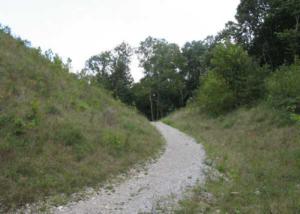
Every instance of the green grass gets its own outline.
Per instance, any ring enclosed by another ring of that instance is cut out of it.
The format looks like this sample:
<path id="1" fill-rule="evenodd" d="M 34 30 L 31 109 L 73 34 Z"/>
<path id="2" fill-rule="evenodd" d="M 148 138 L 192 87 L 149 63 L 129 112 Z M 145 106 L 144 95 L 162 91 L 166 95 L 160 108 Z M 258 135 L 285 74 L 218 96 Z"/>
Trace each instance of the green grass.
<path id="1" fill-rule="evenodd" d="M 282 117 L 279 113 L 269 109 L 262 105 L 249 109 L 243 108 L 224 116 L 213 118 L 207 116 L 190 107 L 176 112 L 165 119 L 164 121 L 195 137 L 201 143 L 205 146 L 208 156 L 214 163 L 216 168 L 226 176 L 229 180 L 220 179 L 215 181 L 209 180 L 202 191 L 196 190 L 192 197 L 182 201 L 178 213 L 197 213 L 204 208 L 206 213 L 216 213 L 217 211 L 221 213 L 300 213 L 300 200 L 299 196 L 300 192 L 300 130 L 299 125 L 291 123 Z M 213 194 L 215 200 L 211 201 L 204 201 L 202 195 L 203 191 L 207 191 Z"/>
<path id="2" fill-rule="evenodd" d="M 39 50 L 27 47 L 22 40 L 18 40 L 0 30 L 0 185 L 0 211 L 4 212 L 18 208 L 28 203 L 36 202 L 50 196 L 54 198 L 60 198 L 62 193 L 68 195 L 83 190 L 87 187 L 95 187 L 112 176 L 125 171 L 132 166 L 151 157 L 159 151 L 163 142 L 155 128 L 149 124 L 147 120 L 138 114 L 136 110 L 127 107 L 118 101 L 112 99 L 108 92 L 90 85 L 86 81 L 78 79 L 61 66 L 42 55 Z"/>

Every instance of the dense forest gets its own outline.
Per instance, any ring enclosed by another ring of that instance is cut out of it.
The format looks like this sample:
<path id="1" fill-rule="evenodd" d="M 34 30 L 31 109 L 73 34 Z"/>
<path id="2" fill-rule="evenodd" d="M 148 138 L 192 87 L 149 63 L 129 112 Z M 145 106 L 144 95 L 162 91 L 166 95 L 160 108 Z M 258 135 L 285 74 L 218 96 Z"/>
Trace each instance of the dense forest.
<path id="1" fill-rule="evenodd" d="M 103 52 L 88 59 L 85 67 L 80 74 L 81 78 L 86 78 L 92 84 L 98 85 L 112 91 L 113 96 L 127 104 L 135 106 L 151 120 L 157 120 L 167 115 L 174 110 L 184 106 L 191 100 L 198 100 L 201 108 L 217 114 L 229 111 L 241 105 L 250 105 L 265 97 L 275 106 L 282 107 L 294 113 L 300 111 L 299 103 L 299 66 L 298 57 L 300 53 L 300 32 L 299 28 L 300 10 L 300 0 L 242 0 L 237 9 L 236 22 L 230 21 L 226 24 L 225 28 L 215 36 L 209 36 L 204 40 L 188 42 L 182 47 L 162 39 L 149 37 L 140 43 L 139 47 L 133 48 L 125 43 L 119 44 L 114 50 Z M 134 83 L 130 73 L 129 65 L 133 54 L 137 54 L 145 75 L 139 83 Z"/>

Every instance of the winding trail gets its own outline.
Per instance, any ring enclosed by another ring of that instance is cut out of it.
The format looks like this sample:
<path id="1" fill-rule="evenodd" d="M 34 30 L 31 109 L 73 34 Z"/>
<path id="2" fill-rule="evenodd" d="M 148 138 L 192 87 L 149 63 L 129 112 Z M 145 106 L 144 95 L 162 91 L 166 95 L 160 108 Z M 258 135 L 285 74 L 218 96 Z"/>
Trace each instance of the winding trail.
<path id="1" fill-rule="evenodd" d="M 196 143 L 194 139 L 171 127 L 160 122 L 152 123 L 159 131 L 166 140 L 166 147 L 165 151 L 158 160 L 153 163 L 149 163 L 146 167 L 146 171 L 142 171 L 129 178 L 123 182 L 115 186 L 113 192 L 107 192 L 107 190 L 101 189 L 94 196 L 76 203 L 70 204 L 64 207 L 57 208 L 52 212 L 66 214 L 83 214 L 87 213 L 92 214 L 113 214 L 111 213 L 133 214 L 143 212 L 152 212 L 157 200 L 172 195 L 176 200 L 180 199 L 187 188 L 192 186 L 199 182 L 204 182 L 204 165 L 205 153 L 202 146 Z"/>

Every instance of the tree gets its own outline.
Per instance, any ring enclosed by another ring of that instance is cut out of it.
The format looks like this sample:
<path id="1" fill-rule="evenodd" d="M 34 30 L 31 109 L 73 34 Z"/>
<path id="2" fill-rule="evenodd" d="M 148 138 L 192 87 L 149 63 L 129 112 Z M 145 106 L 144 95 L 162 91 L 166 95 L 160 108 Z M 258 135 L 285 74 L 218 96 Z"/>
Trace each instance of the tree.
<path id="1" fill-rule="evenodd" d="M 274 69 L 283 64 L 290 64 L 294 62 L 296 57 L 295 56 L 300 54 L 299 46 L 300 42 L 299 32 L 300 0 L 242 0 L 238 8 L 236 16 L 238 23 L 238 28 L 239 32 L 235 35 L 242 39 L 243 46 L 247 48 L 250 54 L 258 58 L 262 64 L 267 63 Z"/>
<path id="2" fill-rule="evenodd" d="M 201 110 L 209 113 L 213 115 L 218 115 L 224 113 L 225 113 L 231 110 L 235 107 L 236 99 L 233 93 L 225 79 L 220 75 L 213 71 L 209 71 L 207 75 L 203 79 L 203 83 L 197 92 L 197 103 Z"/>
<path id="3" fill-rule="evenodd" d="M 300 114 L 300 83 L 299 85 L 300 79 L 300 65 L 298 61 L 298 64 L 294 64 L 289 66 L 282 66 L 277 70 L 267 79 L 266 84 L 268 96 L 268 101 L 272 106 L 292 113 L 296 113 Z"/>
<path id="4" fill-rule="evenodd" d="M 152 79 L 148 78 L 143 78 L 139 83 L 135 83 L 132 89 L 134 97 L 135 106 L 142 112 L 152 121 L 156 120 L 155 119 L 155 113 L 154 115 L 155 109 L 153 108 L 155 108 L 154 104 L 155 94 L 153 90 L 153 86 Z"/>
<path id="5" fill-rule="evenodd" d="M 111 91 L 112 91 L 113 96 L 128 104 L 132 104 L 132 99 L 131 88 L 133 83 L 133 79 L 130 73 L 129 65 L 131 61 L 130 59 L 132 55 L 132 48 L 127 44 L 123 42 L 111 51 L 106 51 L 99 54 L 91 57 L 86 63 L 85 69 L 86 73 L 90 73 L 95 77 L 93 82 Z"/>
<path id="6" fill-rule="evenodd" d="M 126 103 L 131 104 L 132 100 L 130 89 L 132 87 L 133 79 L 130 73 L 130 70 L 129 65 L 131 61 L 130 58 L 132 55 L 132 49 L 128 44 L 124 43 L 122 43 L 114 49 L 113 53 L 112 68 L 112 72 L 110 76 L 111 88 L 110 88 L 113 92 L 114 97 L 119 97 L 122 101 Z"/>
<path id="7" fill-rule="evenodd" d="M 227 42 L 226 43 L 217 45 L 212 52 L 212 56 L 211 65 L 213 72 L 221 76 L 232 91 L 235 97 L 236 102 L 236 106 L 250 103 L 256 100 L 262 96 L 264 89 L 264 79 L 266 75 L 266 71 L 255 63 L 248 54 L 241 46 Z"/>
<path id="8" fill-rule="evenodd" d="M 285 11 L 285 13 L 289 14 L 294 17 L 295 21 L 295 24 L 293 28 L 288 29 L 284 29 L 283 32 L 278 32 L 277 35 L 286 45 L 288 54 L 290 52 L 294 57 L 294 62 L 296 62 L 298 57 L 300 45 L 300 34 L 299 30 L 300 20 L 300 1 L 298 0 L 288 0 L 281 3 L 283 4 L 281 8 L 281 10 Z"/>
<path id="9" fill-rule="evenodd" d="M 188 97 L 185 97 L 185 99 L 193 95 L 194 90 L 198 88 L 200 84 L 200 76 L 204 75 L 207 71 L 207 54 L 209 49 L 209 45 L 207 42 L 203 41 L 193 41 L 191 42 L 187 42 L 182 49 L 182 53 L 183 55 L 186 59 L 186 63 L 184 68 L 183 71 Z"/>
<path id="10" fill-rule="evenodd" d="M 103 88 L 110 88 L 110 84 L 109 77 L 111 75 L 112 71 L 112 54 L 110 51 L 107 51 L 103 52 L 98 55 L 93 56 L 89 59 L 86 61 L 86 65 L 85 67 L 87 71 L 90 75 L 95 75 L 97 83 L 103 86 L 105 87 Z"/>
<path id="11" fill-rule="evenodd" d="M 158 119 L 178 107 L 183 106 L 185 102 L 186 90 L 183 72 L 183 67 L 185 66 L 186 60 L 182 54 L 180 49 L 177 44 L 169 43 L 165 40 L 148 37 L 145 41 L 141 42 L 137 51 L 140 61 L 140 65 L 144 70 L 145 77 L 142 79 L 141 84 L 148 90 L 144 90 L 149 94 L 145 97 L 145 101 L 149 107 L 145 109 L 150 109 L 151 119 Z M 143 113 L 144 109 L 139 108 Z"/>

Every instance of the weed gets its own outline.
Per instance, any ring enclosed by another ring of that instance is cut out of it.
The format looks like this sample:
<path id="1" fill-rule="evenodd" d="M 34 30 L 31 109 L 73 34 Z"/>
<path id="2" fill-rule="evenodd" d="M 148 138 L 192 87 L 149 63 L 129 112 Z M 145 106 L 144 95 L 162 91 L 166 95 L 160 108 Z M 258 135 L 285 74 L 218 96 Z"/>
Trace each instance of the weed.
<path id="1" fill-rule="evenodd" d="M 0 118 L 0 128 L 5 126 L 6 125 L 11 121 L 11 117 L 6 115 L 1 115 Z"/>
<path id="2" fill-rule="evenodd" d="M 170 120 L 166 118 L 164 118 L 163 121 L 165 123 L 171 126 L 172 126 L 173 122 Z"/>
<path id="3" fill-rule="evenodd" d="M 46 112 L 47 114 L 56 115 L 60 115 L 61 111 L 60 112 L 59 108 L 54 105 L 51 105 L 51 104 L 47 106 Z"/>
<path id="4" fill-rule="evenodd" d="M 21 118 L 15 118 L 14 121 L 14 131 L 15 135 L 19 136 L 25 133 L 25 129 L 26 125 L 24 120 Z"/>
<path id="5" fill-rule="evenodd" d="M 85 142 L 85 138 L 80 129 L 75 127 L 70 124 L 62 124 L 59 129 L 58 129 L 56 134 L 57 136 L 57 140 L 64 144 L 64 145 L 71 146 L 82 144 Z"/>
<path id="6" fill-rule="evenodd" d="M 119 133 L 109 130 L 105 132 L 103 136 L 103 143 L 109 150 L 112 155 L 118 156 L 125 150 L 126 142 L 126 136 Z"/>

